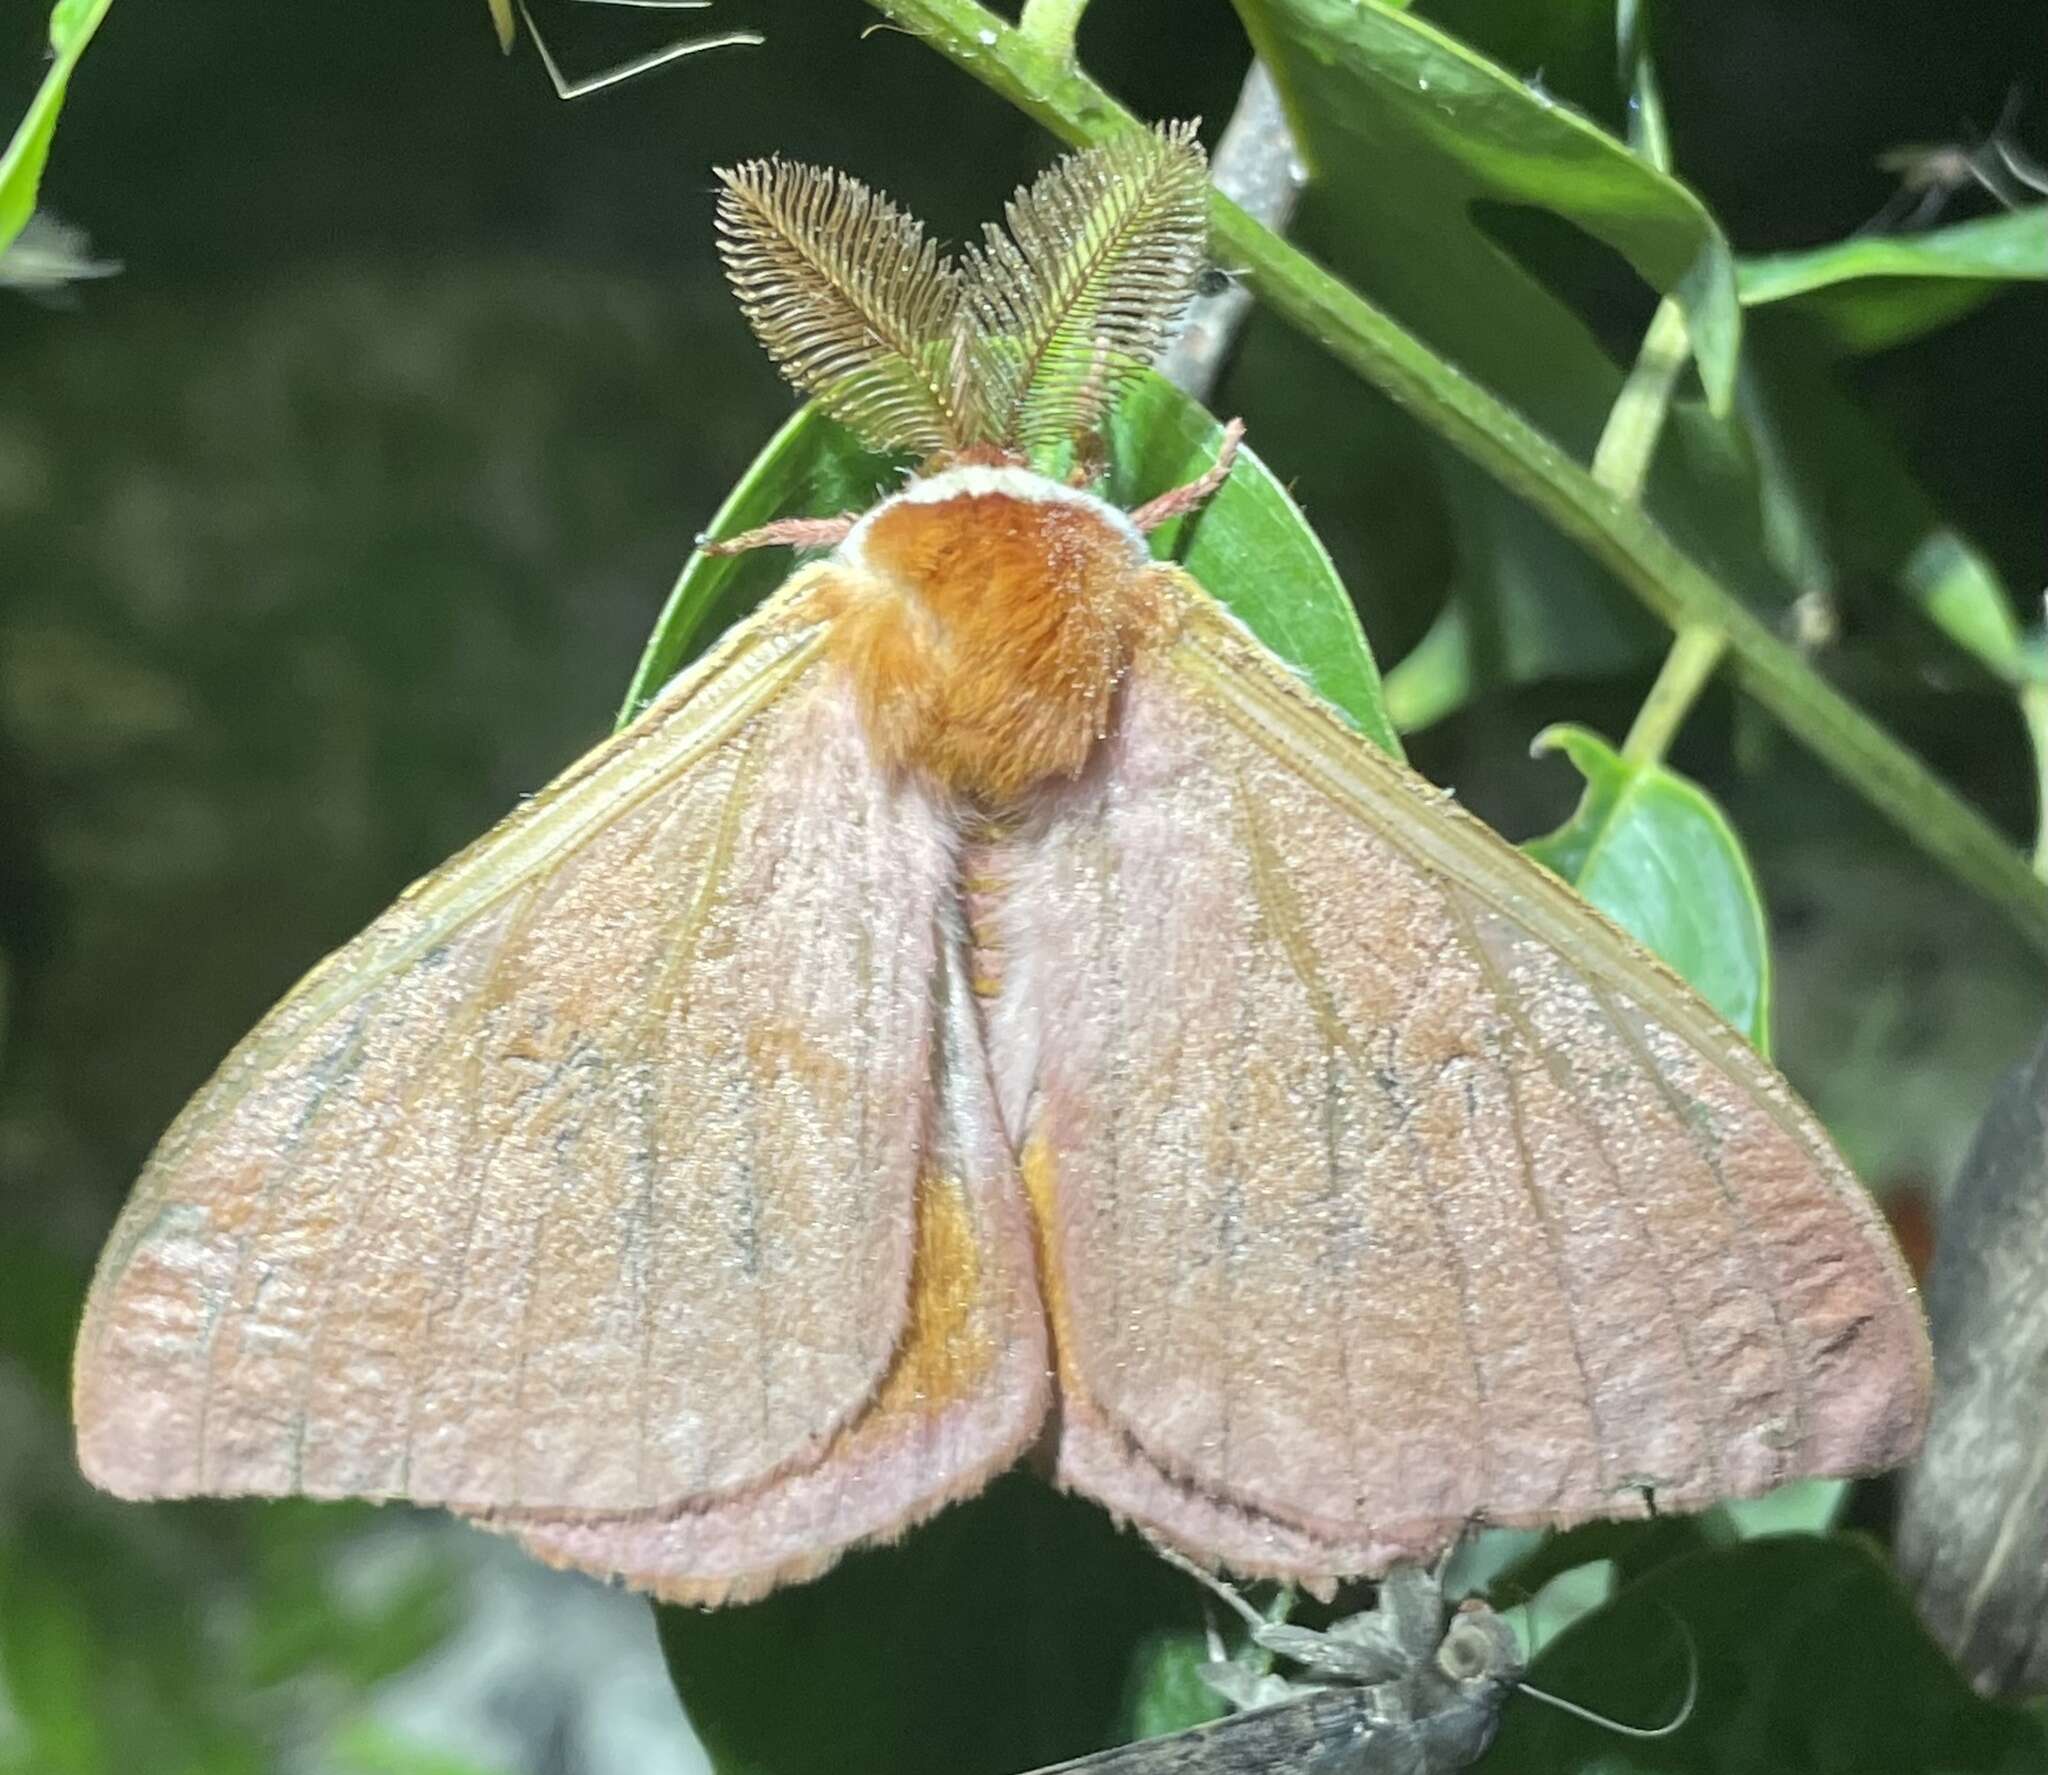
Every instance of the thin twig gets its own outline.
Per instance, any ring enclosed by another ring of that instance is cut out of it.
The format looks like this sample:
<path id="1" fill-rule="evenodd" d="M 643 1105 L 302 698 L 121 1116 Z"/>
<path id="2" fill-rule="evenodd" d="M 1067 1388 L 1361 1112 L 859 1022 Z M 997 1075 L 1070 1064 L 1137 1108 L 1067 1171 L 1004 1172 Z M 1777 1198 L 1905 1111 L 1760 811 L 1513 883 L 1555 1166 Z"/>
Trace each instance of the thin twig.
<path id="1" fill-rule="evenodd" d="M 1286 234 L 1304 182 L 1304 172 L 1275 83 L 1263 63 L 1255 60 L 1245 78 L 1235 110 L 1212 159 L 1211 174 L 1214 186 L 1275 234 Z M 1197 297 L 1181 334 L 1160 362 L 1161 373 L 1198 401 L 1208 401 L 1254 300 L 1227 264 L 1215 268 L 1224 281 L 1219 289 Z"/>

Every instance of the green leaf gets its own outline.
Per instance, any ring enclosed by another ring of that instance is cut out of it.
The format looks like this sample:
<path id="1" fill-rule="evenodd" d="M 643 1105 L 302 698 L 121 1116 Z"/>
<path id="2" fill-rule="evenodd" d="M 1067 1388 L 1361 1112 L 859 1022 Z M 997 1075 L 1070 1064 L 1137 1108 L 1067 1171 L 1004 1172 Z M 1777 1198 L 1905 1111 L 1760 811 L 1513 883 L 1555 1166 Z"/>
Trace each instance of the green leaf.
<path id="1" fill-rule="evenodd" d="M 59 0 L 50 17 L 49 38 L 54 59 L 0 160 L 0 252 L 13 243 L 33 213 L 52 138 L 73 69 L 111 5 L 111 0 Z"/>
<path id="2" fill-rule="evenodd" d="M 1756 1540 L 1663 1563 L 1547 1645 L 1530 1671 L 1533 1685 L 1633 1726 L 1652 1727 L 1676 1717 L 1685 1693 L 1689 1652 L 1699 1677 L 1692 1715 L 1671 1735 L 1639 1743 L 1521 1696 L 1509 1702 L 1499 1738 L 1475 1771 L 1599 1770 L 1600 1775 L 1873 1775 L 2016 1775 L 2048 1767 L 2048 1737 L 2039 1721 L 1977 1698 L 1918 1622 L 1891 1573 L 1856 1539 L 1801 1535 Z"/>
<path id="3" fill-rule="evenodd" d="M 1769 962 L 1762 906 L 1743 849 L 1720 809 L 1700 787 L 1658 763 L 1635 764 L 1585 728 L 1566 725 L 1548 728 L 1535 740 L 1532 751 L 1562 750 L 1587 780 L 1581 803 L 1566 825 L 1524 847 L 1665 960 L 1759 1048 L 1769 1052 Z"/>
<path id="4" fill-rule="evenodd" d="M 854 1553 L 822 1578 L 748 1606 L 707 1613 L 664 1607 L 657 1619 L 672 1679 L 718 1775 L 845 1775 L 851 1771 L 909 1775 L 1008 1775 L 1123 1740 L 1130 1706 L 1127 1670 L 1160 1631 L 1197 1626 L 1201 1608 L 1192 1584 L 1089 1501 L 1057 1494 L 1037 1476 L 1015 1471 L 887 1547 Z"/>
<path id="5" fill-rule="evenodd" d="M 1191 1627 L 1182 1630 L 1156 1632 L 1141 1642 L 1129 1660 L 1129 1678 L 1118 1738 L 1127 1742 L 1174 1733 L 1221 1717 L 1229 1710 L 1221 1695 L 1200 1675 L 1201 1667 L 1211 1660 L 1205 1635 Z"/>
<path id="6" fill-rule="evenodd" d="M 1694 194 L 1585 117 L 1509 70 L 1542 68 L 1583 106 L 1624 106 L 1611 9 L 1581 4 L 1539 8 L 1464 3 L 1447 8 L 1459 29 L 1484 34 L 1493 60 L 1420 20 L 1366 0 L 1238 0 L 1249 31 L 1275 72 L 1314 176 L 1303 228 L 1337 271 L 1421 338 L 1517 408 L 1581 461 L 1589 460 L 1624 383 L 1617 357 L 1634 358 L 1635 341 L 1607 342 L 1561 289 L 1608 290 L 1618 269 L 1678 299 L 1709 398 L 1723 406 L 1732 388 L 1740 325 L 1731 250 Z M 1393 674 L 1404 729 L 1426 725 L 1493 684 L 1614 673 L 1649 663 L 1662 646 L 1656 627 L 1575 541 L 1471 464 L 1440 446 L 1434 450 L 1457 537 L 1459 568 L 1439 633 L 1412 667 L 1405 659 Z M 1685 539 L 1707 532 L 1713 558 L 1752 595 L 1774 602 L 1766 564 L 1742 538 L 1741 504 L 1718 485 L 1728 465 L 1696 450 L 1660 466 L 1649 504 Z"/>
<path id="7" fill-rule="evenodd" d="M 419 1744 L 366 1717 L 349 1723 L 337 1731 L 322 1748 L 319 1767 L 330 1775 L 506 1775 L 502 1766 L 486 1764 L 430 1746 Z"/>
<path id="8" fill-rule="evenodd" d="M 1378 674 L 1354 610 L 1328 555 L 1285 490 L 1252 450 L 1245 449 L 1225 484 L 1202 512 L 1159 529 L 1151 539 L 1156 557 L 1178 561 L 1370 738 L 1398 756 L 1399 748 L 1381 696 Z M 903 465 L 871 453 L 815 407 L 804 407 L 771 441 L 722 505 L 706 534 L 724 537 L 783 516 L 821 516 L 867 508 L 897 486 Z M 621 724 L 639 712 L 667 679 L 773 591 L 791 571 L 787 551 L 762 550 L 739 556 L 692 555 L 658 619 L 621 710 Z M 1112 416 L 1108 428 L 1110 470 L 1104 497 L 1127 509 L 1197 477 L 1216 459 L 1223 428 L 1198 404 L 1156 375 L 1143 378 Z"/>
<path id="9" fill-rule="evenodd" d="M 1709 394 L 1719 408 L 1731 392 L 1740 325 L 1731 250 L 1699 199 L 1579 113 L 1437 28 L 1374 0 L 1237 0 L 1248 30 L 1281 87 L 1312 175 L 1340 219 L 1348 248 L 1341 269 L 1371 268 L 1363 283 L 1433 343 L 1499 391 L 1520 393 L 1533 379 L 1557 391 L 1594 373 L 1593 397 L 1604 408 L 1618 377 L 1581 321 L 1481 227 L 1475 211 L 1484 204 L 1534 209 L 1562 217 L 1624 257 L 1651 288 L 1680 300 Z"/>
<path id="10" fill-rule="evenodd" d="M 1746 258 L 1737 264 L 1738 290 L 1746 307 L 1793 301 L 1845 351 L 1861 353 L 1887 349 L 1942 325 L 2016 281 L 2048 281 L 2048 204 L 1910 235 L 1860 235 L 1804 251 Z"/>

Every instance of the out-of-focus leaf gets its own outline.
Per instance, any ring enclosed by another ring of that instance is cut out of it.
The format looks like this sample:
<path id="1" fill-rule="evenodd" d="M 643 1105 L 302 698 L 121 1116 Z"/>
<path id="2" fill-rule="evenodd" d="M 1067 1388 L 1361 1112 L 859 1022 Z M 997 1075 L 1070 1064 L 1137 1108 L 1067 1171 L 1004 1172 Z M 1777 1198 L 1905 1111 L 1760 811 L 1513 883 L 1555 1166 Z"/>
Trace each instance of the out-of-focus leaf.
<path id="1" fill-rule="evenodd" d="M 1727 241 L 1692 193 L 1551 94 L 1562 89 L 1582 108 L 1625 109 L 1609 7 L 1454 4 L 1430 8 L 1482 44 L 1492 60 L 1419 20 L 1365 0 L 1241 0 L 1239 11 L 1276 75 L 1315 178 L 1304 208 L 1303 231 L 1348 281 L 1586 460 L 1624 383 L 1616 355 L 1634 356 L 1634 340 L 1606 341 L 1588 314 L 1638 301 L 1646 323 L 1655 289 L 1682 301 L 1706 386 L 1718 404 L 1732 387 L 1739 313 Z M 1450 613 L 1412 668 L 1405 659 L 1391 674 L 1404 725 L 1421 726 L 1495 683 L 1622 672 L 1655 660 L 1660 629 L 1581 548 L 1460 458 L 1436 450 L 1445 498 L 1452 510 L 1459 560 Z M 1744 468 L 1678 437 L 1667 442 L 1646 502 L 1680 539 L 1762 602 L 1783 598 L 1757 545 Z M 1564 298 L 1583 282 L 1600 298 Z"/>
<path id="2" fill-rule="evenodd" d="M 1719 406 L 1731 390 L 1740 325 L 1731 251 L 1698 198 L 1589 120 L 1423 20 L 1373 0 L 1238 0 L 1248 31 L 1279 82 L 1314 178 L 1347 219 L 1347 231 L 1376 262 L 1410 256 L 1409 291 L 1442 306 L 1418 318 L 1422 332 L 1490 384 L 1507 391 L 1527 382 L 1532 366 L 1519 360 L 1555 335 L 1575 333 L 1574 369 L 1590 346 L 1580 322 L 1474 223 L 1473 207 L 1486 204 L 1535 208 L 1562 217 L 1621 254 L 1652 287 L 1681 301 L 1707 389 Z"/>
<path id="3" fill-rule="evenodd" d="M 1769 1051 L 1769 966 L 1766 928 L 1755 882 L 1740 845 L 1721 810 L 1700 787 L 1658 763 L 1635 764 L 1585 728 L 1558 725 L 1537 736 L 1534 751 L 1562 750 L 1587 780 L 1579 807 L 1564 827 L 1524 847 L 1678 971 L 1761 1051 Z"/>
<path id="4" fill-rule="evenodd" d="M 360 1720 L 341 1729 L 322 1747 L 321 1768 L 329 1775 L 506 1775 L 500 1766 L 482 1764 L 472 1759 L 422 1746 L 370 1720 Z"/>
<path id="5" fill-rule="evenodd" d="M 1746 307 L 1792 301 L 1842 350 L 1861 353 L 1891 348 L 1953 319 L 2015 281 L 2048 281 L 2048 204 L 1968 221 L 1918 234 L 1853 236 L 1815 249 L 1742 259 L 1737 265 L 1738 289 Z"/>
<path id="6" fill-rule="evenodd" d="M 1203 511 L 1153 532 L 1154 556 L 1178 561 L 1370 738 L 1398 755 L 1398 742 L 1386 715 L 1377 672 L 1353 606 L 1323 547 L 1288 494 L 1254 452 L 1244 449 L 1226 483 Z M 902 465 L 874 455 L 814 407 L 805 407 L 785 425 L 743 476 L 706 531 L 716 539 L 784 516 L 821 516 L 866 509 L 893 487 Z M 621 722 L 638 712 L 671 675 L 771 592 L 792 570 L 788 550 L 762 550 L 739 556 L 692 555 L 655 626 L 621 712 Z M 1120 405 L 1108 426 L 1109 473 L 1103 495 L 1126 509 L 1199 476 L 1216 458 L 1223 430 L 1203 408 L 1158 376 L 1146 376 Z"/>
<path id="7" fill-rule="evenodd" d="M 1712 1513 L 1730 1523 L 1740 1538 L 1750 1539 L 1773 1534 L 1822 1534 L 1836 1526 L 1849 1492 L 1848 1481 L 1815 1479 L 1791 1482 L 1757 1498 L 1726 1500 Z"/>
<path id="8" fill-rule="evenodd" d="M 108 1748 L 94 1694 L 101 1661 L 88 1612 L 82 1602 L 44 1574 L 26 1569 L 18 1557 L 10 1567 L 0 1568 L 0 1691 L 16 1728 L 10 1735 L 35 1759 L 31 1765 L 47 1775 L 95 1775 L 109 1767 Z"/>
<path id="9" fill-rule="evenodd" d="M 119 261 L 94 259 L 86 231 L 40 210 L 34 213 L 13 240 L 0 250 L 0 288 L 11 289 L 49 304 L 60 305 L 68 301 L 71 284 L 116 275 L 123 269 Z"/>
<path id="10" fill-rule="evenodd" d="M 55 127 L 74 68 L 110 7 L 112 0 L 59 0 L 50 15 L 49 39 L 53 60 L 0 160 L 0 251 L 12 244 L 32 215 Z"/>
<path id="11" fill-rule="evenodd" d="M 1964 536 L 1931 521 L 1897 569 L 1897 582 L 1937 628 L 2001 679 L 2014 686 L 2041 681 L 2042 672 L 2037 650 L 2030 648 L 2014 614 L 2011 598 L 1991 561 Z"/>
<path id="12" fill-rule="evenodd" d="M 1696 1663 L 1699 1693 L 1691 1716 L 1670 1736 L 1639 1743 L 1524 1698 L 1509 1702 L 1498 1739 L 1476 1771 L 1594 1770 L 1616 1775 L 2026 1775 L 2048 1766 L 2048 1735 L 2039 1721 L 1975 1698 L 1947 1658 L 1920 1628 L 1896 1582 L 1860 1542 L 1842 1537 L 1787 1536 L 1764 1539 L 1671 1561 L 1624 1588 L 1611 1604 L 1583 1618 L 1543 1650 L 1530 1672 L 1534 1684 L 1615 1719 L 1650 1728 L 1675 1717 L 1685 1693 L 1689 1651 Z"/>
<path id="13" fill-rule="evenodd" d="M 1192 1625 L 1181 1630 L 1155 1633 L 1141 1642 L 1129 1661 L 1129 1674 L 1119 1736 L 1130 1741 L 1169 1734 L 1220 1717 L 1229 1710 L 1221 1695 L 1201 1677 L 1200 1668 L 1211 1656 L 1204 1633 Z"/>
<path id="14" fill-rule="evenodd" d="M 1154 1647 L 1158 1633 L 1200 1624 L 1195 1587 L 1090 1502 L 1056 1494 L 1034 1475 L 1013 1472 L 974 1500 L 950 1508 L 891 1547 L 856 1552 L 822 1578 L 748 1606 L 708 1614 L 671 1608 L 657 1612 L 672 1679 L 718 1775 L 846 1775 L 850 1771 L 886 1771 L 888 1775 L 1005 1775 L 1127 1740 L 1134 1732 L 1128 1710 L 1158 1703 L 1157 1687 L 1134 1695 L 1127 1674 L 1138 1649 Z M 801 1705 L 791 1704 L 789 1684 L 802 1683 Z"/>
<path id="15" fill-rule="evenodd" d="M 485 0 L 501 50 L 509 53 L 515 41 L 516 24 L 512 0 Z"/>

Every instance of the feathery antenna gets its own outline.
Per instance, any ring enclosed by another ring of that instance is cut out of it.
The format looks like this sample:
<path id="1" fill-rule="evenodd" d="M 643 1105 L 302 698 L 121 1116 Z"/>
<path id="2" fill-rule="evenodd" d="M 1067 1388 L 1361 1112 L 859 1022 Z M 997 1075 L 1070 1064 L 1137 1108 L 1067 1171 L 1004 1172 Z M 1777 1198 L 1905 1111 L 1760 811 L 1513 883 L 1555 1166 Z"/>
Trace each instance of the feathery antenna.
<path id="1" fill-rule="evenodd" d="M 1057 444 L 1093 429 L 1133 378 L 1156 358 L 1192 296 L 1205 257 L 1207 203 L 1206 159 L 1191 122 L 1130 133 L 1057 163 L 1007 206 L 1008 231 L 989 225 L 983 245 L 965 252 L 966 302 L 974 322 L 973 354 L 991 433 L 1005 444 L 1022 448 Z"/>
<path id="2" fill-rule="evenodd" d="M 724 186 L 716 212 L 721 254 L 747 320 L 784 375 L 875 449 L 929 455 L 973 442 L 978 428 L 964 406 L 964 380 L 959 371 L 960 275 L 913 217 L 845 174 L 772 159 L 717 172 Z"/>

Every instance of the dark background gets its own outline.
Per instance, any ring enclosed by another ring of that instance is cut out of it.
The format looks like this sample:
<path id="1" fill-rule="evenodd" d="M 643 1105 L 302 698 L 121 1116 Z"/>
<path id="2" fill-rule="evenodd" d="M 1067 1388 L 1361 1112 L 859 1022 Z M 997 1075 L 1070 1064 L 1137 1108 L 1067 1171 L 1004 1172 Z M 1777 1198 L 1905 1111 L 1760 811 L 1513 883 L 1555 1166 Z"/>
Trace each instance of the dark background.
<path id="1" fill-rule="evenodd" d="M 769 47 L 721 52 L 572 106 L 556 101 L 526 43 L 501 60 L 481 0 L 353 0 L 337 5 L 118 1 L 72 85 L 43 199 L 127 269 L 60 309 L 0 296 L 0 1415 L 0 1681 L 92 1697 L 75 1767 L 268 1768 L 460 1622 L 468 1593 L 420 1581 L 397 1622 L 364 1615 L 341 1579 L 360 1516 L 285 1509 L 123 1510 L 88 1497 L 70 1473 L 62 1404 L 69 1340 L 92 1255 L 153 1137 L 246 1025 L 329 946 L 604 732 L 648 626 L 697 529 L 791 404 L 721 287 L 711 249 L 709 167 L 773 151 L 847 167 L 958 238 L 1049 159 L 1054 145 L 997 99 L 854 0 L 722 0 L 715 13 L 666 15 L 535 0 L 543 31 L 573 72 L 632 55 L 673 30 L 759 27 Z M 2029 1045 L 2042 1005 L 2040 974 L 1995 921 L 1803 758 L 1710 698 L 1678 758 L 1718 790 L 1753 846 L 1780 936 L 1779 1057 L 1879 1184 L 1941 1183 L 1999 1068 Z M 1942 8 L 1867 0 L 1697 0 L 1660 11 L 1656 39 L 1679 161 L 1743 253 L 1820 243 L 1857 228 L 1893 189 L 1877 153 L 1989 128 L 2015 83 L 2041 90 L 2038 0 Z M 1220 395 L 1327 534 L 1385 665 L 1415 640 L 1441 599 L 1454 549 L 1410 423 L 1271 322 L 1258 321 Z M 2025 288 L 1933 336 L 1844 372 L 1943 506 L 2029 598 L 2044 585 L 2042 291 Z M 1497 696 L 1415 743 L 1416 761 L 1518 837 L 1556 823 L 1575 794 L 1563 764 L 1529 765 L 1527 737 L 1553 718 L 1622 729 L 1645 681 L 1560 681 Z M 1226 118 L 1248 53 L 1224 0 L 1097 0 L 1081 44 L 1090 67 L 1141 114 Z M 2033 816 L 2026 761 L 2008 702 L 1950 662 L 1921 669 L 1848 650 L 1845 681 L 2019 836 Z M 0 107 L 11 119 L 34 87 L 46 8 L 0 4 Z M 307 1649 L 277 1670 L 250 1661 L 272 1609 L 298 1623 Z M 1623 340 L 1647 311 L 1642 294 L 1590 282 L 1588 299 Z M 557 1746 L 510 1767 L 599 1768 L 599 1752 Z M 1466 0 L 1431 12 L 1451 27 L 1498 8 Z M 2039 100 L 2019 131 L 2041 153 Z"/>

